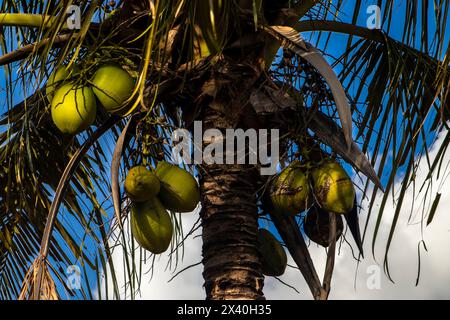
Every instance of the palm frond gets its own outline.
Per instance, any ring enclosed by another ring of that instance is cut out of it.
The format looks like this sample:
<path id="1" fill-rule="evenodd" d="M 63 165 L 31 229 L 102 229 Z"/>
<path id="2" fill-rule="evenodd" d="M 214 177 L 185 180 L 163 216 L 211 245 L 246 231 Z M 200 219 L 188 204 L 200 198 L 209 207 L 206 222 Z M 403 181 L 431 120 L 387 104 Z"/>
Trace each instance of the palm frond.
<path id="1" fill-rule="evenodd" d="M 323 76 L 329 85 L 332 92 L 340 119 L 344 134 L 349 150 L 353 141 L 352 138 L 352 128 L 351 109 L 344 90 L 341 83 L 337 78 L 334 72 L 318 50 L 305 42 L 293 28 L 287 27 L 272 26 L 268 29 L 274 32 L 274 34 L 284 39 L 283 44 L 286 48 L 292 50 L 301 57 L 307 61 L 317 69 L 319 73 Z"/>
<path id="2" fill-rule="evenodd" d="M 449 84 L 450 78 L 448 54 L 448 42 L 443 39 L 447 26 L 442 19 L 443 10 L 448 7 L 448 2 L 444 1 L 437 7 L 434 23 L 436 27 L 436 36 L 431 37 L 426 26 L 418 42 L 414 30 L 422 28 L 413 13 L 415 6 L 408 2 L 405 8 L 407 16 L 405 18 L 406 23 L 400 41 L 389 35 L 392 18 L 392 2 L 388 1 L 385 8 L 385 19 L 388 19 L 386 31 L 374 30 L 337 21 L 300 21 L 295 28 L 299 31 L 310 32 L 316 36 L 326 32 L 335 32 L 348 35 L 351 42 L 346 51 L 335 60 L 335 68 L 340 70 L 340 78 L 352 98 L 355 122 L 358 128 L 356 139 L 362 141 L 362 151 L 372 153 L 372 165 L 378 164 L 378 174 L 386 186 L 386 193 L 382 196 L 381 205 L 377 210 L 371 251 L 375 252 L 379 228 L 390 194 L 398 194 L 394 197 L 396 208 L 385 249 L 385 268 L 389 275 L 388 253 L 407 190 L 427 190 L 431 186 L 432 178 L 440 169 L 429 163 L 429 177 L 426 181 L 428 188 L 416 188 L 414 179 L 420 159 L 429 159 L 428 151 L 435 140 L 431 138 L 441 131 L 447 131 L 449 95 Z M 368 180 L 363 189 L 362 198 L 370 197 L 364 234 L 366 234 L 372 214 L 375 210 L 375 201 L 378 191 L 369 187 Z M 429 13 L 428 2 L 422 4 L 423 16 Z M 437 165 L 445 153 L 440 153 L 435 161 Z M 405 178 L 400 183 L 395 179 L 400 174 Z M 446 138 L 442 147 L 446 148 L 449 142 Z M 430 206 L 429 215 L 435 211 Z M 443 48 L 447 51 L 444 55 Z"/>
<path id="3" fill-rule="evenodd" d="M 0 283 L 9 282 L 11 285 L 7 293 L 2 284 L 2 296 L 7 297 L 17 296 L 20 285 L 31 259 L 39 253 L 39 244 L 43 234 L 43 226 L 53 197 L 53 193 L 70 154 L 74 153 L 80 143 L 76 140 L 68 139 L 60 136 L 53 125 L 46 107 L 45 97 L 39 92 L 24 103 L 18 105 L 3 116 L 2 122 L 9 124 L 8 129 L 1 134 L 0 156 L 2 167 L 6 173 L 1 176 L 3 187 L 1 191 L 1 215 L 0 232 L 9 234 L 9 241 L 1 243 L 0 248 L 2 259 L 0 269 Z M 77 173 L 77 181 L 70 185 L 64 200 L 64 205 L 82 224 L 86 223 L 83 213 L 83 202 L 77 198 L 84 195 L 92 198 L 96 193 L 94 184 L 91 177 L 95 177 L 89 170 L 91 160 L 83 160 L 81 169 Z M 80 256 L 79 247 L 69 231 L 61 224 L 57 224 L 56 229 L 59 237 L 65 238 L 68 248 L 52 241 L 53 249 L 50 253 L 51 258 L 63 264 L 69 265 Z M 60 150 L 57 154 L 53 150 Z"/>

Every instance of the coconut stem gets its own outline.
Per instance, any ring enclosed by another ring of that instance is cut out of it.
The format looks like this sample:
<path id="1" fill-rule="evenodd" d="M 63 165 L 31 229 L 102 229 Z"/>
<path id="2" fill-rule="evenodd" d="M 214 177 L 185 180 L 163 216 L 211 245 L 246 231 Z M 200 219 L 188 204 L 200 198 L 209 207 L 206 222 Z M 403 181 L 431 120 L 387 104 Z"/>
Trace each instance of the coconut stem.
<path id="1" fill-rule="evenodd" d="M 33 14 L 15 13 L 0 13 L 0 26 L 33 27 L 37 28 L 42 27 L 46 28 L 50 27 L 55 23 L 56 17 L 48 15 Z"/>
<path id="2" fill-rule="evenodd" d="M 331 287 L 331 281 L 333 273 L 334 266 L 335 260 L 335 255 L 337 232 L 337 219 L 336 214 L 332 212 L 328 212 L 329 216 L 330 225 L 329 226 L 329 239 L 330 245 L 328 249 L 326 265 L 324 276 L 322 283 L 323 290 L 322 291 L 319 300 L 327 300 L 328 298 Z"/>
<path id="3" fill-rule="evenodd" d="M 55 194 L 54 199 L 51 205 L 42 237 L 39 255 L 36 259 L 36 261 L 39 259 L 46 260 L 50 247 L 50 242 L 52 238 L 52 234 L 59 209 L 63 199 L 63 197 L 73 175 L 80 162 L 91 146 L 106 132 L 122 118 L 119 117 L 111 117 L 96 130 L 90 137 L 77 151 L 72 157 L 65 169 L 59 182 Z M 35 283 L 34 291 L 32 295 L 33 299 L 38 300 L 40 296 L 42 283 L 44 274 L 42 268 L 37 268 L 36 272 L 37 272 Z"/>

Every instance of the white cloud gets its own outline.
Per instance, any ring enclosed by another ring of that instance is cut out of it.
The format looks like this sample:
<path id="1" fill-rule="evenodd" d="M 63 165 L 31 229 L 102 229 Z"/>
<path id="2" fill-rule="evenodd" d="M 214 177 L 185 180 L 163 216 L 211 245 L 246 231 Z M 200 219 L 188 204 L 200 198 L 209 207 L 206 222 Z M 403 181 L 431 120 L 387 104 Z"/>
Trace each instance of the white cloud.
<path id="1" fill-rule="evenodd" d="M 392 199 L 387 203 L 392 207 L 386 208 L 380 228 L 375 252 L 376 262 L 371 253 L 371 240 L 376 213 L 376 209 L 369 225 L 369 233 L 364 246 L 366 258 L 357 266 L 348 244 L 342 244 L 340 253 L 337 257 L 333 277 L 330 299 L 450 299 L 450 216 L 445 210 L 450 207 L 450 193 L 443 183 L 442 196 L 434 221 L 424 229 L 423 237 L 429 252 L 422 250 L 421 261 L 421 277 L 419 286 L 415 286 L 418 265 L 417 246 L 421 239 L 420 224 L 408 224 L 409 205 L 412 201 L 412 192 L 407 193 L 389 255 L 390 269 L 395 285 L 388 280 L 383 271 L 383 261 L 386 242 L 395 208 L 392 204 Z M 167 260 L 162 257 L 157 265 L 152 281 L 145 277 L 142 285 L 141 298 L 146 299 L 204 299 L 205 295 L 203 288 L 202 266 L 199 265 L 184 272 L 169 283 L 167 281 L 174 275 L 165 269 Z M 298 269 L 288 268 L 281 279 L 299 290 L 300 294 L 272 278 L 265 278 L 265 294 L 268 299 L 311 299 L 311 295 Z M 177 270 L 201 261 L 201 237 L 187 239 L 185 246 L 185 258 Z M 324 249 L 311 243 L 310 250 L 320 277 L 322 277 L 326 255 Z M 380 266 L 380 289 L 368 289 L 367 282 L 370 276 L 367 271 L 374 266 Z M 188 230 L 198 218 L 198 213 L 184 215 L 184 230 Z M 421 165 L 416 181 L 420 184 L 427 172 L 424 161 Z M 446 154 L 443 164 L 450 162 L 450 154 Z M 430 152 L 432 159 L 437 152 L 435 147 Z M 365 218 L 363 212 L 360 221 L 362 228 Z M 354 244 L 348 231 L 347 237 L 349 242 Z M 120 261 L 120 253 L 114 259 Z M 291 258 L 289 264 L 294 265 Z M 434 189 L 439 185 L 435 182 Z"/>

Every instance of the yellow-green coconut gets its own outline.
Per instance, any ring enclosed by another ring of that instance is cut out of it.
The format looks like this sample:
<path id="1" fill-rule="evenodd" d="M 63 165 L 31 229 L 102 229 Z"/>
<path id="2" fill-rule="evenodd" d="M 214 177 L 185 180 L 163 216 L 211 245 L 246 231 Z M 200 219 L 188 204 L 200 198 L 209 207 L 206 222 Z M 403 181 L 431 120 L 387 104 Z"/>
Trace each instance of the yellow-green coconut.
<path id="1" fill-rule="evenodd" d="M 144 166 L 135 166 L 129 170 L 124 184 L 126 193 L 131 200 L 137 202 L 141 202 L 149 200 L 155 197 L 159 193 L 160 189 L 160 183 L 156 175 Z"/>
<path id="2" fill-rule="evenodd" d="M 354 186 L 350 178 L 344 169 L 336 162 L 327 161 L 312 171 L 312 177 L 314 188 L 314 194 L 321 208 L 325 210 L 341 214 L 345 214 L 352 210 L 354 204 L 355 194 Z"/>
<path id="3" fill-rule="evenodd" d="M 46 88 L 46 95 L 49 101 L 51 102 L 53 98 L 53 95 L 56 89 L 63 84 L 63 81 L 69 78 L 69 74 L 70 74 L 69 70 L 64 66 L 61 67 L 56 69 L 50 74 L 50 75 L 47 81 Z"/>
<path id="4" fill-rule="evenodd" d="M 134 81 L 130 74 L 118 65 L 114 64 L 105 64 L 97 69 L 92 80 L 93 90 L 99 101 L 108 112 L 116 112 L 132 94 L 134 87 Z"/>
<path id="5" fill-rule="evenodd" d="M 298 161 L 294 161 L 277 176 L 272 183 L 270 190 L 270 197 L 273 208 L 277 213 L 289 215 L 295 215 L 305 210 L 309 207 L 311 201 L 310 192 L 307 175 L 306 174 Z"/>
<path id="6" fill-rule="evenodd" d="M 136 241 L 145 249 L 155 254 L 160 254 L 167 250 L 170 244 L 172 238 L 173 230 L 171 219 L 169 215 L 161 203 L 157 198 L 144 202 L 139 202 L 133 203 L 131 214 L 131 231 Z"/>
<path id="7" fill-rule="evenodd" d="M 164 161 L 160 161 L 157 166 L 156 170 L 156 174 L 160 181 L 161 185 L 158 197 L 167 209 L 177 212 L 189 212 L 195 209 L 200 199 L 200 194 L 197 182 L 191 174 L 185 170 L 175 165 L 170 164 Z"/>
<path id="8" fill-rule="evenodd" d="M 60 131 L 67 134 L 76 134 L 88 128 L 95 120 L 97 108 L 95 97 L 90 87 L 77 85 L 72 83 L 68 83 L 63 85 L 57 89 L 51 102 L 51 114 L 53 122 Z"/>
<path id="9" fill-rule="evenodd" d="M 275 237 L 268 230 L 264 229 L 259 229 L 257 238 L 258 240 L 258 248 L 260 252 L 261 256 L 261 261 L 262 273 L 267 276 L 281 276 L 285 271 L 287 264 L 287 256 L 285 250 Z"/>
<path id="10" fill-rule="evenodd" d="M 314 242 L 324 247 L 328 247 L 331 243 L 329 238 L 330 222 L 330 217 L 328 212 L 314 205 L 308 211 L 304 218 L 303 225 L 304 230 L 309 239 Z M 336 240 L 339 239 L 342 234 L 343 230 L 343 223 L 342 216 L 331 213 L 336 215 Z"/>

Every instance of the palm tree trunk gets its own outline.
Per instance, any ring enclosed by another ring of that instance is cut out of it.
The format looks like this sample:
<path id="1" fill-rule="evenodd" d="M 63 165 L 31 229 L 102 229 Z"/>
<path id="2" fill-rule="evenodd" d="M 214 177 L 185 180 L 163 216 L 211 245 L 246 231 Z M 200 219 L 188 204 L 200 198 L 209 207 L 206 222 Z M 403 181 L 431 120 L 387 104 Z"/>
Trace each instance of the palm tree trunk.
<path id="1" fill-rule="evenodd" d="M 256 191 L 259 174 L 255 167 L 250 165 L 204 164 L 200 182 L 202 194 L 202 210 L 201 214 L 203 231 L 203 256 L 205 288 L 208 299 L 218 300 L 233 299 L 264 299 L 262 290 L 264 281 L 261 271 L 260 258 L 256 245 L 258 225 L 256 198 Z M 203 129 L 214 128 L 222 130 L 228 127 L 224 115 L 208 107 L 203 119 Z"/>

